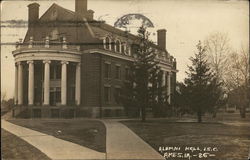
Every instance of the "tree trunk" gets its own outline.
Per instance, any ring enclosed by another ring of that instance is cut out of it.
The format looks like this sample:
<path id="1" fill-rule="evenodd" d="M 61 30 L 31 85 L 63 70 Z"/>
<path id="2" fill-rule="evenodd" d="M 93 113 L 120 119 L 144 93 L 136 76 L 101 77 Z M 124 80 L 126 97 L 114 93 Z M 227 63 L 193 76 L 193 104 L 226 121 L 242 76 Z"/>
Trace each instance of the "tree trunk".
<path id="1" fill-rule="evenodd" d="M 213 114 L 213 116 L 211 117 L 216 118 L 217 111 L 214 111 Z"/>
<path id="2" fill-rule="evenodd" d="M 240 107 L 240 112 L 241 118 L 246 118 L 246 107 L 245 106 L 241 108 Z"/>
<path id="3" fill-rule="evenodd" d="M 142 122 L 145 122 L 146 120 L 146 114 L 145 107 L 143 107 L 142 106 L 141 111 Z"/>
<path id="4" fill-rule="evenodd" d="M 197 112 L 198 123 L 201 123 L 202 121 L 202 115 L 200 111 Z"/>
<path id="5" fill-rule="evenodd" d="M 214 109 L 212 113 L 212 118 L 216 118 L 217 113 L 218 109 L 218 107 L 216 106 L 214 106 Z"/>

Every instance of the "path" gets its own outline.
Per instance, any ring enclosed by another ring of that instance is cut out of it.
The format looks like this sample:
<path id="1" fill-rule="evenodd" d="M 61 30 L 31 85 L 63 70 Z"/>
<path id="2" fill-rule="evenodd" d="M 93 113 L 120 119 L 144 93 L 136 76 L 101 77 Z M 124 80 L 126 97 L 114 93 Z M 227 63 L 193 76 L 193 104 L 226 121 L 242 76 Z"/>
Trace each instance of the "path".
<path id="1" fill-rule="evenodd" d="M 10 123 L 4 120 L 2 120 L 2 128 L 19 137 L 26 141 L 38 149 L 52 159 L 96 159 L 94 160 L 101 159 L 105 159 L 105 153 L 98 152 L 71 142 L 59 139 L 49 135 L 39 132 L 23 127 Z"/>
<path id="2" fill-rule="evenodd" d="M 161 155 L 145 142 L 138 136 L 128 128 L 124 125 L 118 122 L 110 120 L 102 120 L 106 127 L 107 132 L 106 143 L 107 159 L 117 159 L 115 160 L 123 159 L 127 159 L 154 160 L 162 160 L 164 159 Z"/>

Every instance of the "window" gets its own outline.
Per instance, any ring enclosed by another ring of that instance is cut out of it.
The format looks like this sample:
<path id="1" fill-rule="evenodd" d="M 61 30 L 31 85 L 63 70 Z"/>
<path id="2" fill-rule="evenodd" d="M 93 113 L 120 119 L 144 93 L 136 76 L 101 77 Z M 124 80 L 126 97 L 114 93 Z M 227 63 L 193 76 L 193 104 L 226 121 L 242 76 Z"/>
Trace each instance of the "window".
<path id="1" fill-rule="evenodd" d="M 50 37 L 51 37 L 51 40 L 55 40 L 59 39 L 59 33 L 57 29 L 53 29 L 55 30 L 52 30 Z"/>
<path id="2" fill-rule="evenodd" d="M 61 65 L 56 65 L 56 79 L 61 79 Z"/>
<path id="3" fill-rule="evenodd" d="M 105 63 L 104 66 L 104 77 L 106 78 L 110 78 L 111 66 L 111 64 L 109 63 Z"/>
<path id="4" fill-rule="evenodd" d="M 110 39 L 111 38 L 107 37 L 105 39 L 105 49 L 111 49 L 109 47 L 110 43 Z"/>
<path id="5" fill-rule="evenodd" d="M 114 91 L 114 95 L 116 103 L 119 104 L 120 104 L 121 88 L 117 87 L 116 87 Z"/>
<path id="6" fill-rule="evenodd" d="M 125 46 L 123 43 L 122 48 L 122 53 L 126 54 L 125 53 L 126 51 Z"/>
<path id="7" fill-rule="evenodd" d="M 55 99 L 56 103 L 60 103 L 61 101 L 61 88 L 59 87 L 56 88 L 56 94 L 55 92 L 56 99 L 55 97 L 56 101 Z"/>
<path id="8" fill-rule="evenodd" d="M 111 90 L 109 86 L 105 86 L 104 89 L 104 99 L 105 103 L 106 103 L 110 102 L 111 98 Z"/>
<path id="9" fill-rule="evenodd" d="M 50 68 L 50 79 L 61 79 L 61 65 L 51 65 Z"/>
<path id="10" fill-rule="evenodd" d="M 121 79 L 121 67 L 118 65 L 116 65 L 115 70 L 115 78 L 117 79 Z"/>
<path id="11" fill-rule="evenodd" d="M 116 52 L 120 52 L 120 41 L 118 39 L 116 42 Z"/>
<path id="12" fill-rule="evenodd" d="M 115 51 L 115 42 L 111 42 L 111 50 L 114 51 Z"/>
<path id="13" fill-rule="evenodd" d="M 129 80 L 129 68 L 127 66 L 125 69 L 125 80 Z"/>
<path id="14" fill-rule="evenodd" d="M 54 65 L 51 65 L 50 68 L 50 79 L 55 79 L 54 75 L 55 75 Z"/>

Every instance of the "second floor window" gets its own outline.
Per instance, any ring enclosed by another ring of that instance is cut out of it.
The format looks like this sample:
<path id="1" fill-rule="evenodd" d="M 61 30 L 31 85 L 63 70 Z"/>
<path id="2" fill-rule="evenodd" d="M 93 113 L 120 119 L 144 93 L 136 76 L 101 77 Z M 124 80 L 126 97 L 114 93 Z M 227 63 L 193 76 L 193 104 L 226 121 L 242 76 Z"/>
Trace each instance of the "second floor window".
<path id="1" fill-rule="evenodd" d="M 105 42 L 105 49 L 111 49 L 109 48 L 110 44 L 110 38 L 108 37 L 106 37 Z"/>
<path id="2" fill-rule="evenodd" d="M 104 77 L 106 78 L 110 78 L 111 70 L 111 64 L 109 63 L 105 63 L 104 66 Z"/>
<path id="3" fill-rule="evenodd" d="M 121 67 L 117 65 L 116 64 L 115 71 L 115 78 L 117 79 L 121 79 Z"/>
<path id="4" fill-rule="evenodd" d="M 118 39 L 116 42 L 116 52 L 120 52 L 120 41 Z"/>
<path id="5" fill-rule="evenodd" d="M 127 66 L 125 69 L 125 80 L 129 80 L 129 76 L 130 72 L 129 74 L 129 68 Z"/>
<path id="6" fill-rule="evenodd" d="M 124 55 L 126 51 L 125 46 L 126 45 L 122 45 L 121 47 L 121 51 Z"/>
<path id="7" fill-rule="evenodd" d="M 51 65 L 50 70 L 50 79 L 61 79 L 61 65 Z"/>

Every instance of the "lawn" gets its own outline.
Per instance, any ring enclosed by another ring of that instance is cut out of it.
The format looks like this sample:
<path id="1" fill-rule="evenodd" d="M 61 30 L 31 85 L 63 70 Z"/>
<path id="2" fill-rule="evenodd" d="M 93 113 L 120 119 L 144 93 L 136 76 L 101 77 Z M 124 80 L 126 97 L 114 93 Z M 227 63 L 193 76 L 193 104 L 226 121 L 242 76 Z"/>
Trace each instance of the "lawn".
<path id="1" fill-rule="evenodd" d="M 203 158 L 204 159 L 213 160 L 211 159 L 226 160 L 246 160 L 248 156 L 250 147 L 250 125 L 240 126 L 235 126 L 218 123 L 212 122 L 214 123 L 205 122 L 200 124 L 195 122 L 171 122 L 168 120 L 149 120 L 144 123 L 135 120 L 133 121 L 123 121 L 122 123 L 129 127 L 131 129 L 145 141 L 153 147 L 157 151 L 159 151 L 159 147 L 181 147 L 181 152 L 189 152 L 187 151 L 183 151 L 184 148 L 188 146 L 193 147 L 200 147 L 200 149 L 204 149 L 204 147 L 215 147 L 219 150 L 215 152 L 209 152 L 216 155 L 215 157 Z M 172 160 L 175 160 L 179 158 L 169 158 Z M 159 152 L 163 155 L 166 151 L 162 152 Z M 191 160 L 195 159 L 194 156 Z M 199 153 L 199 151 L 196 152 Z"/>
<path id="2" fill-rule="evenodd" d="M 106 152 L 106 129 L 104 125 L 100 121 L 92 120 L 69 119 L 54 119 L 56 120 L 50 119 L 17 119 L 15 120 L 9 120 L 9 122 L 25 127 L 44 133 L 54 136 L 58 138 L 78 144 L 89 148 L 100 152 Z"/>
<path id="3" fill-rule="evenodd" d="M 2 139 L 1 143 L 2 159 L 7 160 L 50 160 L 50 158 L 48 157 L 43 153 L 25 141 L 14 135 L 10 133 L 3 129 L 1 129 L 1 135 Z"/>

